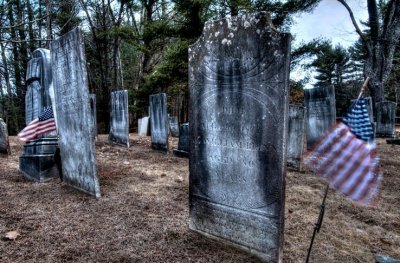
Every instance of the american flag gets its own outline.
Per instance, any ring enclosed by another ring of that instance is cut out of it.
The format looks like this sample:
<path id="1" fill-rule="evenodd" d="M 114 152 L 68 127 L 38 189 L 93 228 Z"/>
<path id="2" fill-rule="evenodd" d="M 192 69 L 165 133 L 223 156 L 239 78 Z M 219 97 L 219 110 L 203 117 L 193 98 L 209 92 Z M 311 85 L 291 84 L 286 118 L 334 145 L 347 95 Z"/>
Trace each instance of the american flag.
<path id="1" fill-rule="evenodd" d="M 358 138 L 363 140 L 367 142 L 373 143 L 374 139 L 373 128 L 369 117 L 369 113 L 367 107 L 367 100 L 363 98 L 359 98 L 361 99 L 356 100 L 352 106 L 346 117 L 342 120 Z"/>
<path id="2" fill-rule="evenodd" d="M 53 112 L 51 106 L 45 108 L 43 112 L 39 115 L 39 117 L 30 122 L 18 135 L 19 139 L 23 141 L 29 141 L 39 136 L 40 135 L 57 129 L 56 128 Z"/>
<path id="3" fill-rule="evenodd" d="M 365 105 L 365 100 L 359 99 L 344 119 L 344 123 L 338 123 L 325 133 L 325 134 L 313 147 L 306 155 L 304 159 L 305 164 L 315 171 L 316 173 L 327 181 L 332 188 L 342 193 L 353 202 L 362 205 L 371 205 L 377 200 L 382 179 L 382 175 L 375 145 L 373 141 L 372 125 L 370 119 L 363 109 Z"/>

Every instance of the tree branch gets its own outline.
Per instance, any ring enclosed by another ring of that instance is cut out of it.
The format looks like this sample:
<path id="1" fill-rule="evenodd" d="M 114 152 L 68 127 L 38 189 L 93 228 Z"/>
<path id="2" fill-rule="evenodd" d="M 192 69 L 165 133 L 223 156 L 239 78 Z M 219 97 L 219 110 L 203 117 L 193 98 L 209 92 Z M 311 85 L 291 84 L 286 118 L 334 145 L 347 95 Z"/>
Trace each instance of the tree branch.
<path id="1" fill-rule="evenodd" d="M 362 40 L 362 41 L 366 43 L 367 42 L 367 38 L 362 32 L 355 19 L 353 12 L 349 6 L 345 1 L 346 0 L 338 0 L 347 10 L 348 12 L 352 22 L 354 26 L 356 31 Z"/>

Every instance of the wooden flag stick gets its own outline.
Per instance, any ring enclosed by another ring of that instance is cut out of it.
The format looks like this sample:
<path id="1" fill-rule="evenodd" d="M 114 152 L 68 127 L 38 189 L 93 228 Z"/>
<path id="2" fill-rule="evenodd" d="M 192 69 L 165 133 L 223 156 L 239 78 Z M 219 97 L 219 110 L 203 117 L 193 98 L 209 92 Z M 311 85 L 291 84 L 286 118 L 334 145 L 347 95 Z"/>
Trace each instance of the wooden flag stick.
<path id="1" fill-rule="evenodd" d="M 357 98 L 356 102 L 358 102 L 358 101 L 361 97 L 368 84 L 370 78 L 368 77 L 367 77 L 363 84 L 360 92 Z"/>

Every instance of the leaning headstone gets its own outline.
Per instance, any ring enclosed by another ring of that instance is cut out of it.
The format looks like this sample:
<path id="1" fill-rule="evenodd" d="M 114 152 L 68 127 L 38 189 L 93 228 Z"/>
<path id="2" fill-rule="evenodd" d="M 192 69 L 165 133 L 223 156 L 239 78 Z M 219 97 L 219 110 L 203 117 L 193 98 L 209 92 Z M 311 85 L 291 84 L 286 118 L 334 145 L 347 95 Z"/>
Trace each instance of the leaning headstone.
<path id="1" fill-rule="evenodd" d="M 110 119 L 110 130 L 108 139 L 113 142 L 117 144 L 129 147 L 129 129 L 128 94 L 128 90 L 122 90 L 120 91 L 115 91 L 111 93 L 111 107 L 112 107 Z"/>
<path id="2" fill-rule="evenodd" d="M 178 148 L 178 149 L 173 151 L 174 155 L 175 155 L 179 157 L 189 157 L 189 150 L 190 152 L 189 145 L 189 123 L 184 123 L 180 125 L 179 135 Z"/>
<path id="3" fill-rule="evenodd" d="M 264 12 L 223 19 L 207 23 L 199 40 L 189 49 L 190 145 L 190 198 L 189 229 L 239 247 L 269 262 L 281 262 L 283 246 L 286 160 L 286 150 L 288 115 L 288 92 L 290 57 L 290 34 L 279 33 L 272 25 L 270 15 Z"/>
<path id="4" fill-rule="evenodd" d="M 377 107 L 376 109 L 377 115 L 376 122 L 377 120 L 376 127 L 376 136 L 379 137 L 395 137 L 396 109 L 396 103 L 394 102 L 389 101 L 385 101 L 383 102 L 377 103 Z"/>
<path id="5" fill-rule="evenodd" d="M 96 94 L 89 94 L 90 105 L 90 109 L 92 121 L 93 123 L 93 136 L 96 140 L 98 135 L 97 130 L 97 118 L 96 101 Z"/>
<path id="6" fill-rule="evenodd" d="M 178 117 L 176 116 L 169 116 L 169 126 L 172 138 L 173 137 L 179 137 L 179 124 Z"/>
<path id="7" fill-rule="evenodd" d="M 302 106 L 293 105 L 289 105 L 289 116 L 288 135 L 287 158 L 287 166 L 296 169 L 300 171 L 302 170 L 302 157 L 304 153 L 305 147 L 305 128 L 306 112 L 306 108 Z"/>
<path id="8" fill-rule="evenodd" d="M 326 87 L 307 89 L 304 90 L 304 94 L 305 106 L 307 110 L 306 132 L 307 148 L 311 148 L 318 140 L 331 126 L 335 124 L 336 120 L 335 94 L 334 87 Z"/>
<path id="9" fill-rule="evenodd" d="M 138 135 L 141 136 L 148 136 L 149 132 L 149 117 L 143 117 L 139 119 L 138 120 Z"/>
<path id="10" fill-rule="evenodd" d="M 96 169 L 95 146 L 93 135 L 93 122 L 91 117 L 90 108 L 84 44 L 82 33 L 78 27 L 58 39 L 51 42 L 51 57 L 53 78 L 53 82 L 55 93 L 55 97 L 59 135 L 59 142 L 62 165 L 62 170 L 64 182 L 68 185 L 100 198 L 100 187 Z"/>
<path id="11" fill-rule="evenodd" d="M 168 143 L 169 127 L 169 123 L 167 109 L 167 98 L 165 93 L 160 93 L 158 94 L 150 95 L 150 115 L 151 137 L 151 145 L 153 149 L 158 150 L 164 151 L 168 151 Z"/>
<path id="12" fill-rule="evenodd" d="M 0 117 L 0 154 L 4 154 L 7 155 L 11 154 L 9 143 L 9 140 L 7 126 L 5 122 Z"/>
<path id="13" fill-rule="evenodd" d="M 32 54 L 32 59 L 28 62 L 26 78 L 27 88 L 25 99 L 25 121 L 26 125 L 39 116 L 45 108 L 53 105 L 54 93 L 52 86 L 51 56 L 49 49 L 38 48 Z M 24 146 L 23 152 L 19 159 L 19 170 L 24 177 L 30 180 L 38 182 L 45 182 L 55 177 L 59 177 L 60 172 L 55 160 L 55 156 L 58 146 L 57 132 L 53 131 L 44 134 L 33 140 L 27 142 Z M 55 107 L 53 107 L 53 113 L 56 115 Z"/>

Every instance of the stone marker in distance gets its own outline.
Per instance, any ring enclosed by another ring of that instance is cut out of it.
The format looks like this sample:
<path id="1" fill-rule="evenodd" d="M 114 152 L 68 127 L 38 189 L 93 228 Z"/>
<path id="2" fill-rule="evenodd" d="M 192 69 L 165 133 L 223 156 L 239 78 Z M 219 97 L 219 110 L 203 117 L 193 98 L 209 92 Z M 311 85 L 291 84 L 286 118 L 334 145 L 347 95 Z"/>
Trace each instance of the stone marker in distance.
<path id="1" fill-rule="evenodd" d="M 289 105 L 289 116 L 288 135 L 287 158 L 287 166 L 296 169 L 300 171 L 302 170 L 302 157 L 304 153 L 305 147 L 305 128 L 306 112 L 306 108 L 302 106 L 294 105 Z"/>
<path id="2" fill-rule="evenodd" d="M 158 94 L 150 95 L 150 115 L 151 141 L 151 145 L 154 150 L 158 150 L 167 152 L 168 150 L 169 123 L 167 109 L 167 97 L 165 93 L 160 93 Z"/>
<path id="3" fill-rule="evenodd" d="M 111 93 L 111 107 L 112 107 L 110 119 L 110 125 L 109 140 L 120 145 L 124 146 L 129 147 L 129 125 L 128 102 L 128 90 L 122 90 L 120 91 L 115 91 Z"/>

